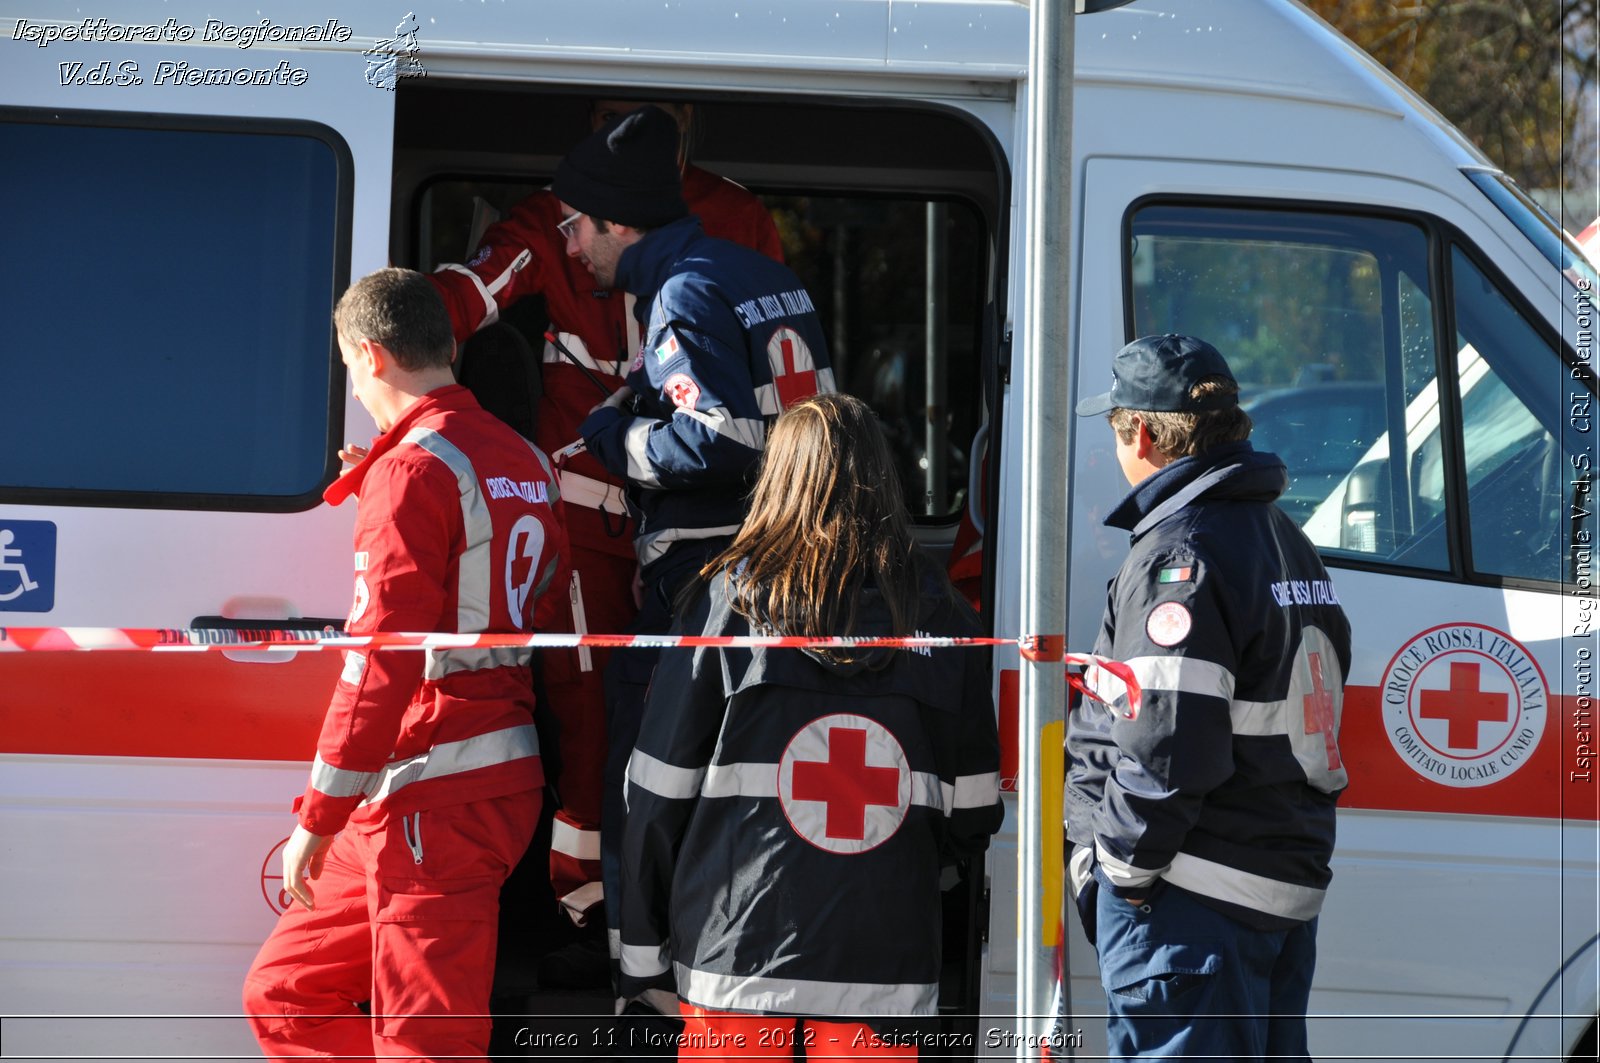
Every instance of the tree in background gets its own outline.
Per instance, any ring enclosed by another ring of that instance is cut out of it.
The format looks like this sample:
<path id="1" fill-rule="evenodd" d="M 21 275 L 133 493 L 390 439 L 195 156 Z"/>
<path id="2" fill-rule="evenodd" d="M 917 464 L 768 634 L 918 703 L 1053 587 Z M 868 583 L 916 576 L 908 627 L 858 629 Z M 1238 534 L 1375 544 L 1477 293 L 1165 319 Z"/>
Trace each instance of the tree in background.
<path id="1" fill-rule="evenodd" d="M 1430 102 L 1524 188 L 1541 194 L 1547 206 L 1560 209 L 1566 227 L 1577 232 L 1600 214 L 1596 121 L 1596 29 L 1598 0 L 1305 0 L 1306 4 Z"/>

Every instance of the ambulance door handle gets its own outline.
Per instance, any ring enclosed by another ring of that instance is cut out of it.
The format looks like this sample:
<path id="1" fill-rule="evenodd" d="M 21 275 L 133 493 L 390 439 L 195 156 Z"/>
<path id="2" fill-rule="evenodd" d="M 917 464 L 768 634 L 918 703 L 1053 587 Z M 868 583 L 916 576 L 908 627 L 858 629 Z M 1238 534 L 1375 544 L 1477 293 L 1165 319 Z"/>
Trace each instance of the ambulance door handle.
<path id="1" fill-rule="evenodd" d="M 196 630 L 215 629 L 242 631 L 261 630 L 286 631 L 325 631 L 329 633 L 341 632 L 343 625 L 343 619 L 311 617 L 253 617 L 205 615 L 195 617 L 189 626 Z M 225 650 L 221 651 L 225 658 L 240 663 L 282 663 L 293 659 L 300 651 L 288 650 Z"/>

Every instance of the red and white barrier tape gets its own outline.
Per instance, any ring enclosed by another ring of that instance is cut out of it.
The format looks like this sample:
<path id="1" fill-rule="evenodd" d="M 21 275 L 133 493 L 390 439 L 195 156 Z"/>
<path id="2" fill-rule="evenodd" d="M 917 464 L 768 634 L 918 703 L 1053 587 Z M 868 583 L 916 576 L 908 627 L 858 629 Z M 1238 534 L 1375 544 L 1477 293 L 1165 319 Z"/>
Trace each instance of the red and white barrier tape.
<path id="1" fill-rule="evenodd" d="M 871 648 L 926 649 L 1035 645 L 1037 638 L 951 637 L 936 636 L 864 637 L 629 635 L 541 633 L 417 633 L 381 632 L 353 636 L 329 629 L 307 630 L 207 628 L 199 629 L 80 627 L 40 628 L 0 627 L 0 652 L 105 651 L 198 652 L 213 650 L 238 650 L 290 652 L 355 649 L 439 650 L 508 647 L 531 648 L 694 648 L 705 647 L 748 648 Z M 1091 654 L 1061 653 L 1066 665 L 1101 669 L 1120 680 L 1128 690 L 1129 719 L 1137 712 L 1141 692 L 1132 671 L 1123 663 Z M 1068 672 L 1068 683 L 1089 697 L 1103 701 L 1087 687 L 1080 675 Z"/>

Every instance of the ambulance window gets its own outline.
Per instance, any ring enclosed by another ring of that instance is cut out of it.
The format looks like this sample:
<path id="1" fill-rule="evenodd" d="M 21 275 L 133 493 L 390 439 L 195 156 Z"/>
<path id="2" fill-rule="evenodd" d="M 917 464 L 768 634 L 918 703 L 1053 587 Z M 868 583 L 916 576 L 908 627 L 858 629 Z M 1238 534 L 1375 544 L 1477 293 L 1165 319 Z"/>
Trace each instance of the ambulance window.
<path id="1" fill-rule="evenodd" d="M 1422 485 L 1409 471 L 1405 454 L 1438 439 L 1438 408 L 1427 234 L 1421 227 L 1401 220 L 1303 212 L 1157 204 L 1138 209 L 1131 219 L 1131 334 L 1182 332 L 1206 338 L 1224 352 L 1241 384 L 1241 402 L 1256 424 L 1251 438 L 1258 449 L 1279 453 L 1290 471 L 1290 486 L 1278 503 L 1327 552 L 1442 570 L 1450 566 L 1445 538 L 1422 534 L 1444 515 L 1443 481 Z"/>
<path id="2" fill-rule="evenodd" d="M 909 197 L 813 194 L 764 197 L 782 235 L 787 263 L 808 286 L 828 334 L 831 358 L 839 388 L 860 398 L 873 407 L 888 438 L 912 514 L 932 520 L 954 519 L 964 506 L 968 477 L 968 448 L 979 423 L 979 347 L 988 238 L 981 215 L 969 202 Z"/>
<path id="3" fill-rule="evenodd" d="M 1567 406 L 1563 392 L 1566 381 L 1554 349 L 1458 246 L 1451 255 L 1456 332 L 1456 385 L 1460 404 L 1470 550 L 1473 571 L 1505 577 L 1554 581 L 1562 579 L 1562 516 L 1569 512 L 1572 450 L 1565 455 L 1559 437 Z"/>
<path id="4" fill-rule="evenodd" d="M 231 121 L 227 130 L 180 118 L 94 116 L 94 126 L 69 113 L 8 112 L 0 123 L 0 202 L 7 203 L 7 240 L 20 252 L 0 258 L 0 284 L 18 310 L 3 321 L 8 406 L 0 420 L 0 500 L 78 504 L 276 510 L 307 508 L 332 470 L 340 374 L 329 331 L 341 230 L 340 183 L 349 179 L 348 153 L 326 130 Z"/>

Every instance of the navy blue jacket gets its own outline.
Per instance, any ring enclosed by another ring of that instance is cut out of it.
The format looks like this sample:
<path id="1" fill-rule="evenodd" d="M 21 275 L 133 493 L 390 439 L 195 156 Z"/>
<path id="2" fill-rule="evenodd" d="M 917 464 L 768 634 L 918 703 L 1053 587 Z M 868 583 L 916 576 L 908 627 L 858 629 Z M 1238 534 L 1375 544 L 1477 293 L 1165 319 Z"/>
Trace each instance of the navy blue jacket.
<path id="1" fill-rule="evenodd" d="M 592 413 L 579 428 L 591 455 L 627 483 L 630 503 L 638 519 L 635 549 L 647 577 L 678 541 L 732 536 L 744 518 L 747 492 L 770 424 L 785 406 L 808 395 L 835 391 L 822 324 L 802 283 L 787 267 L 743 246 L 705 236 L 696 217 L 687 217 L 650 232 L 623 251 L 618 263 L 617 284 L 634 295 L 645 340 L 625 381 L 640 400 L 632 413 L 606 406 Z"/>
<path id="2" fill-rule="evenodd" d="M 1316 549 L 1274 502 L 1288 484 L 1282 461 L 1241 441 L 1175 461 L 1138 485 L 1105 521 L 1132 534 L 1130 554 L 1110 585 L 1103 627 L 1095 652 L 1130 663 L 1143 689 L 1143 707 L 1134 720 L 1126 718 L 1122 684 L 1090 676 L 1112 707 L 1085 698 L 1068 725 L 1067 834 L 1074 843 L 1093 848 L 1101 879 L 1125 897 L 1147 894 L 1159 878 L 1256 927 L 1281 929 L 1317 916 L 1331 875 L 1337 796 L 1347 782 L 1336 740 L 1351 652 L 1349 626 Z"/>
<path id="3" fill-rule="evenodd" d="M 663 652 L 653 679 L 628 777 L 621 927 L 623 996 L 673 986 L 682 999 L 709 1009 L 788 1015 L 841 1016 L 930 1015 L 936 1011 L 941 955 L 940 865 L 982 852 L 1004 817 L 998 790 L 999 748 L 986 653 L 972 650 L 877 651 L 851 664 L 832 663 L 800 650 L 709 648 Z M 750 635 L 718 575 L 687 609 L 673 630 L 687 634 Z M 924 597 L 917 629 L 941 635 L 974 635 L 976 620 L 952 595 L 931 590 Z M 871 587 L 863 591 L 855 634 L 889 634 L 888 607 Z"/>

